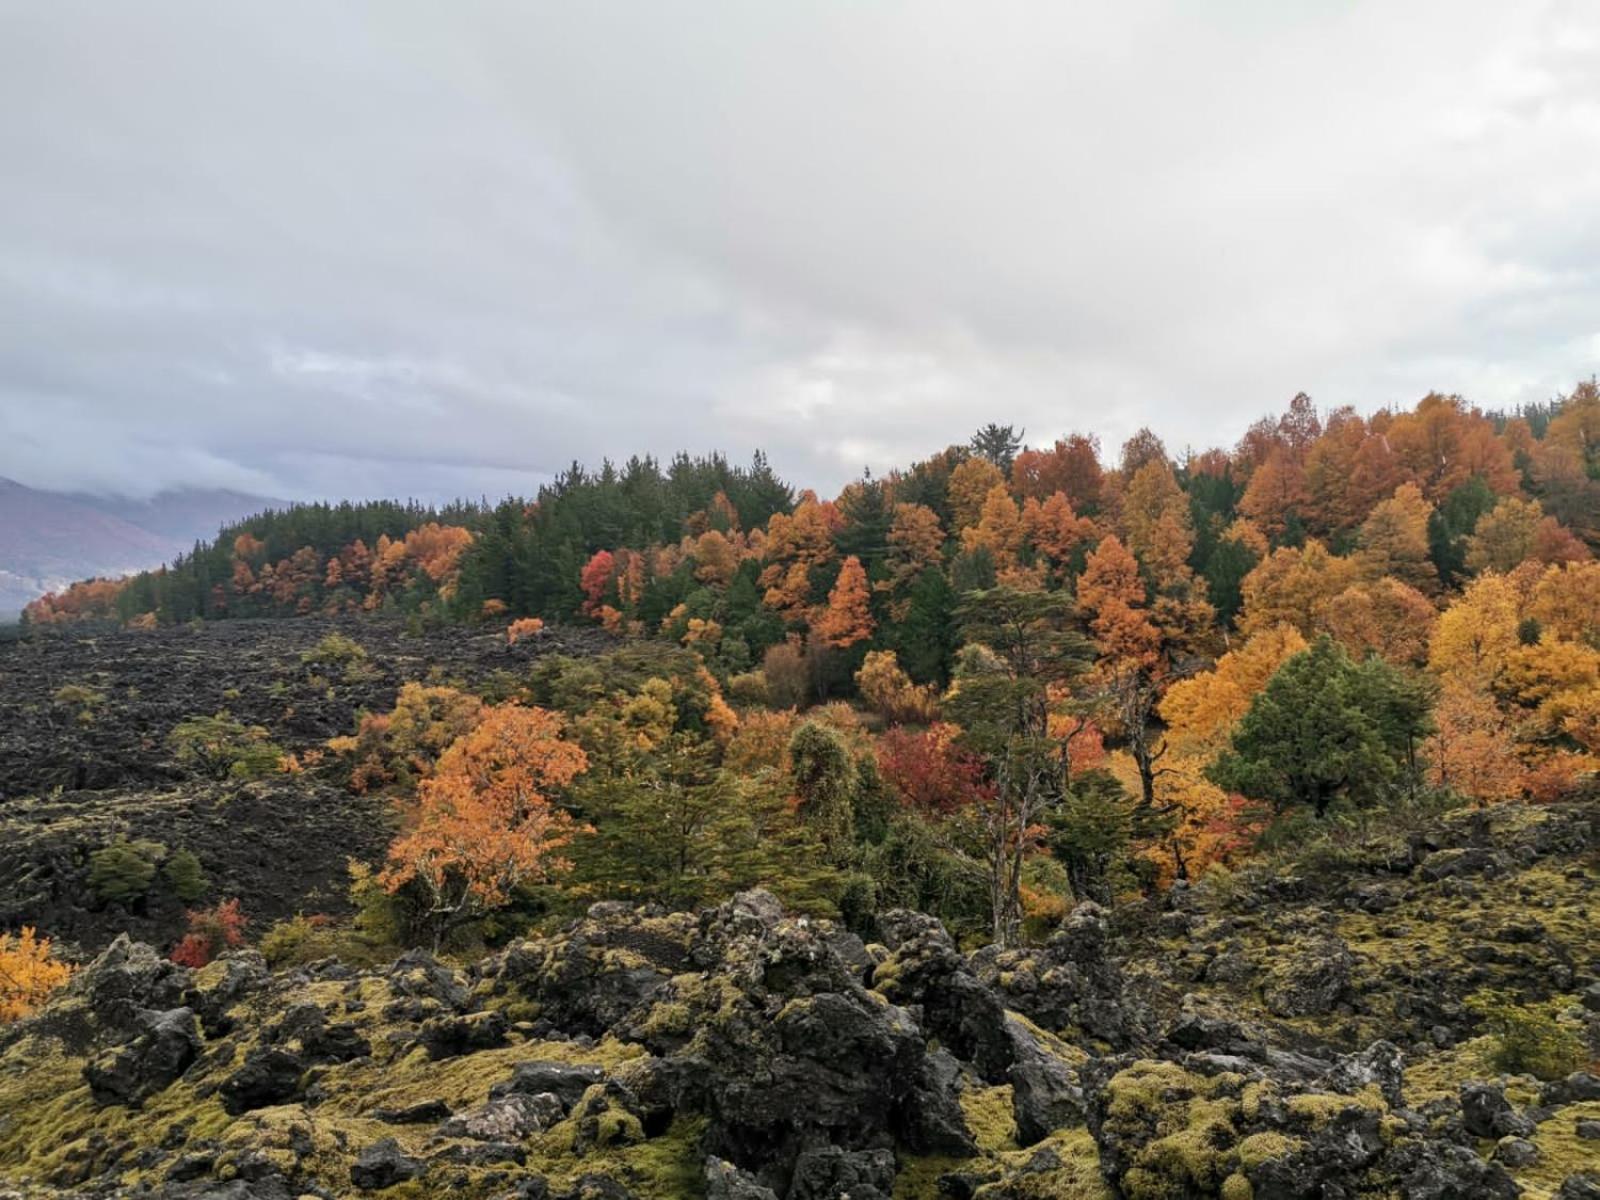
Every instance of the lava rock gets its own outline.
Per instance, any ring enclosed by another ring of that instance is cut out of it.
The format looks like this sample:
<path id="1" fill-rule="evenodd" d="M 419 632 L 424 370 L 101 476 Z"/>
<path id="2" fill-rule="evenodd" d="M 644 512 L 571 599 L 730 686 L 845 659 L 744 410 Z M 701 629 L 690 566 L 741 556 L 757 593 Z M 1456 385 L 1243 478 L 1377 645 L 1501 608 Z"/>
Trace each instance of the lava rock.
<path id="1" fill-rule="evenodd" d="M 797 1157 L 787 1200 L 832 1200 L 847 1196 L 852 1200 L 888 1200 L 892 1192 L 896 1168 L 893 1151 L 883 1150 L 846 1151 L 835 1145 L 804 1152 Z"/>
<path id="2" fill-rule="evenodd" d="M 490 1091 L 491 1100 L 514 1094 L 533 1096 L 548 1094 L 554 1095 L 560 1103 L 564 1112 L 571 1109 L 591 1086 L 604 1080 L 605 1072 L 601 1067 L 590 1064 L 572 1064 L 542 1060 L 517 1063 L 510 1079 L 493 1085 Z"/>
<path id="3" fill-rule="evenodd" d="M 163 1090 L 180 1077 L 200 1054 L 201 1043 L 193 1012 L 187 1008 L 178 1008 L 163 1012 L 142 1014 L 144 1031 L 132 1040 L 101 1055 L 85 1066 L 84 1075 L 96 1104 L 136 1107 L 149 1097 Z"/>
<path id="4" fill-rule="evenodd" d="M 252 1051 L 238 1070 L 222 1082 L 219 1091 L 224 1109 L 231 1115 L 238 1116 L 245 1112 L 286 1102 L 296 1095 L 306 1064 L 300 1056 L 278 1047 L 265 1047 Z"/>
<path id="5" fill-rule="evenodd" d="M 761 1184 L 752 1176 L 724 1160 L 711 1156 L 705 1161 L 706 1200 L 779 1200 L 775 1192 Z"/>
<path id="6" fill-rule="evenodd" d="M 386 1138 L 366 1148 L 349 1171 L 352 1185 L 363 1190 L 381 1190 L 415 1178 L 425 1169 L 425 1164 L 404 1154 L 395 1138 Z"/>
<path id="7" fill-rule="evenodd" d="M 495 1010 L 464 1015 L 433 1018 L 423 1023 L 418 1039 L 434 1061 L 456 1056 L 496 1048 L 505 1044 L 509 1024 L 503 1015 Z"/>
<path id="8" fill-rule="evenodd" d="M 547 1092 L 538 1094 L 510 1093 L 490 1100 L 478 1108 L 451 1117 L 439 1126 L 437 1133 L 440 1137 L 463 1138 L 485 1141 L 519 1141 L 534 1133 L 543 1131 L 561 1120 L 567 1108 L 556 1095 Z"/>

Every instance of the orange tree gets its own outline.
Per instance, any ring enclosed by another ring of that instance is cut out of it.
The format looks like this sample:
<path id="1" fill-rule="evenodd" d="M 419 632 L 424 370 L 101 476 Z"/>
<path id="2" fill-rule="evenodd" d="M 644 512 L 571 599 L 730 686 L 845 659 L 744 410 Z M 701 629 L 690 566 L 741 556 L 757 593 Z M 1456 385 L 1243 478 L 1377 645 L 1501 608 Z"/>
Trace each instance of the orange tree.
<path id="1" fill-rule="evenodd" d="M 72 967 L 53 958 L 50 940 L 37 938 L 32 927 L 23 927 L 17 935 L 0 933 L 0 1025 L 18 1020 L 34 1011 L 45 998 L 72 975 Z"/>
<path id="2" fill-rule="evenodd" d="M 388 866 L 379 879 L 391 894 L 408 887 L 424 901 L 436 948 L 449 930 L 510 903 L 519 886 L 547 881 L 571 867 L 557 852 L 585 829 L 552 803 L 551 792 L 566 786 L 588 766 L 582 748 L 562 739 L 563 718 L 545 709 L 508 704 L 488 709 L 477 726 L 453 743 L 439 760 L 432 776 L 421 783 L 415 827 L 390 845 Z"/>

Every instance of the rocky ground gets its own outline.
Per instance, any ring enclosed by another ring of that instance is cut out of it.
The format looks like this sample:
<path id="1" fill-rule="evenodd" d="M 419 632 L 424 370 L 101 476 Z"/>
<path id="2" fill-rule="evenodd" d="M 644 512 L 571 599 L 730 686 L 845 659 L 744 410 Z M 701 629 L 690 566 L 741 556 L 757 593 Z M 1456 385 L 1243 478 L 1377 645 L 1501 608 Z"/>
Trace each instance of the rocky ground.
<path id="1" fill-rule="evenodd" d="M 1496 1074 L 1466 996 L 1487 985 L 1554 1000 L 1564 1022 L 1600 1050 L 1600 800 L 1583 798 L 1545 808 L 1457 815 L 1422 833 L 1367 838 L 1313 871 L 1270 866 L 1109 913 L 1081 904 L 1042 948 L 962 954 L 934 919 L 908 912 L 885 914 L 868 942 L 825 922 L 789 916 L 760 891 L 694 916 L 601 903 L 566 930 L 457 969 L 417 952 L 378 970 L 327 960 L 273 975 L 247 950 L 191 973 L 138 943 L 119 938 L 42 1013 L 0 1035 L 0 1175 L 18 1195 L 252 1198 L 349 1195 L 711 1200 L 1180 1199 L 1600 1197 L 1600 1077 L 1583 1069 L 1549 1081 Z"/>
<path id="2" fill-rule="evenodd" d="M 208 898 L 237 897 L 258 929 L 297 912 L 340 912 L 345 906 L 347 858 L 375 860 L 390 838 L 390 806 L 319 778 L 317 772 L 254 781 L 214 780 L 177 760 L 168 741 L 173 728 L 188 718 L 225 712 L 246 726 L 260 726 L 274 745 L 310 761 L 332 737 L 353 733 L 361 711 L 388 711 L 401 682 L 416 680 L 482 689 L 515 688 L 533 657 L 554 652 L 591 653 L 606 641 L 597 631 L 555 631 L 508 648 L 503 635 L 455 628 L 409 633 L 401 622 L 377 618 L 235 621 L 143 632 L 51 633 L 0 643 L 0 930 L 31 924 L 92 953 L 123 931 L 165 946 L 183 931 L 185 902 L 156 883 L 145 896 L 120 904 L 98 897 L 89 884 L 91 854 L 121 839 L 151 843 L 165 856 L 184 848 L 198 856 L 209 881 Z M 330 660 L 317 649 L 333 633 L 353 640 L 365 656 Z"/>

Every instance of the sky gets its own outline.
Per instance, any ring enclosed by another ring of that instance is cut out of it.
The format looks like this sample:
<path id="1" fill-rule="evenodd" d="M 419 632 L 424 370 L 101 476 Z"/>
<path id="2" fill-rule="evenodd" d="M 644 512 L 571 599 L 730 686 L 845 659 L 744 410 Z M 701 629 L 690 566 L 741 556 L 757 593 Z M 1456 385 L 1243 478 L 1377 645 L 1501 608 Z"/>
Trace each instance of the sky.
<path id="1" fill-rule="evenodd" d="M 139 495 L 174 486 L 230 487 L 281 497 L 527 494 L 570 462 L 719 448 L 738 461 L 762 447 L 785 477 L 823 492 L 936 451 L 991 420 L 1023 427 L 1034 445 L 1076 430 L 1098 433 L 1108 453 L 1148 424 L 1175 450 L 1232 444 L 1252 421 L 1306 390 L 1322 407 L 1408 405 L 1435 389 L 1490 407 L 1547 399 L 1600 369 L 1600 5 L 1529 0 L 973 3 L 969 0 L 438 2 L 0 0 L 0 474 L 34 486 Z"/>

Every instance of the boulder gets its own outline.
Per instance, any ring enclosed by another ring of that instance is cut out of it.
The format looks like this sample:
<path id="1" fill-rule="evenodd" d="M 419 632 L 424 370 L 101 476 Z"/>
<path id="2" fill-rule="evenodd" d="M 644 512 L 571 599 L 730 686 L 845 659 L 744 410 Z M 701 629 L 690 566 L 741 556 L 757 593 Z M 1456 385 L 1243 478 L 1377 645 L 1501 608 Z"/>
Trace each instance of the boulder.
<path id="1" fill-rule="evenodd" d="M 752 1176 L 730 1163 L 713 1156 L 707 1158 L 705 1164 L 706 1200 L 778 1200 L 776 1193 L 761 1184 Z"/>
<path id="2" fill-rule="evenodd" d="M 96 1104 L 137 1107 L 147 1098 L 163 1090 L 181 1076 L 199 1055 L 201 1044 L 193 1012 L 186 1007 L 141 1014 L 142 1032 L 132 1040 L 101 1054 L 84 1066 L 84 1076 Z"/>
<path id="3" fill-rule="evenodd" d="M 221 1083 L 219 1093 L 224 1109 L 231 1115 L 237 1116 L 246 1112 L 287 1102 L 297 1094 L 306 1064 L 299 1055 L 278 1047 L 263 1047 L 252 1051 L 239 1069 Z"/>
<path id="4" fill-rule="evenodd" d="M 836 1200 L 845 1196 L 852 1200 L 890 1200 L 896 1169 L 893 1152 L 886 1149 L 847 1151 L 834 1145 L 802 1152 L 797 1158 L 787 1200 Z"/>
<path id="5" fill-rule="evenodd" d="M 438 1137 L 465 1138 L 482 1141 L 518 1141 L 549 1128 L 563 1118 L 566 1108 L 558 1097 L 550 1093 L 531 1094 L 511 1093 L 492 1099 L 475 1109 L 448 1118 L 437 1128 Z"/>
<path id="6" fill-rule="evenodd" d="M 603 1081 L 605 1073 L 601 1067 L 590 1064 L 571 1064 L 553 1061 L 537 1060 L 515 1064 L 511 1078 L 491 1086 L 490 1097 L 496 1099 L 515 1094 L 534 1096 L 547 1094 L 555 1096 L 565 1112 L 575 1105 L 590 1087 Z"/>
<path id="7" fill-rule="evenodd" d="M 386 1138 L 364 1149 L 350 1170 L 350 1182 L 360 1190 L 381 1190 L 415 1178 L 425 1169 L 425 1163 L 404 1154 L 395 1138 Z"/>

